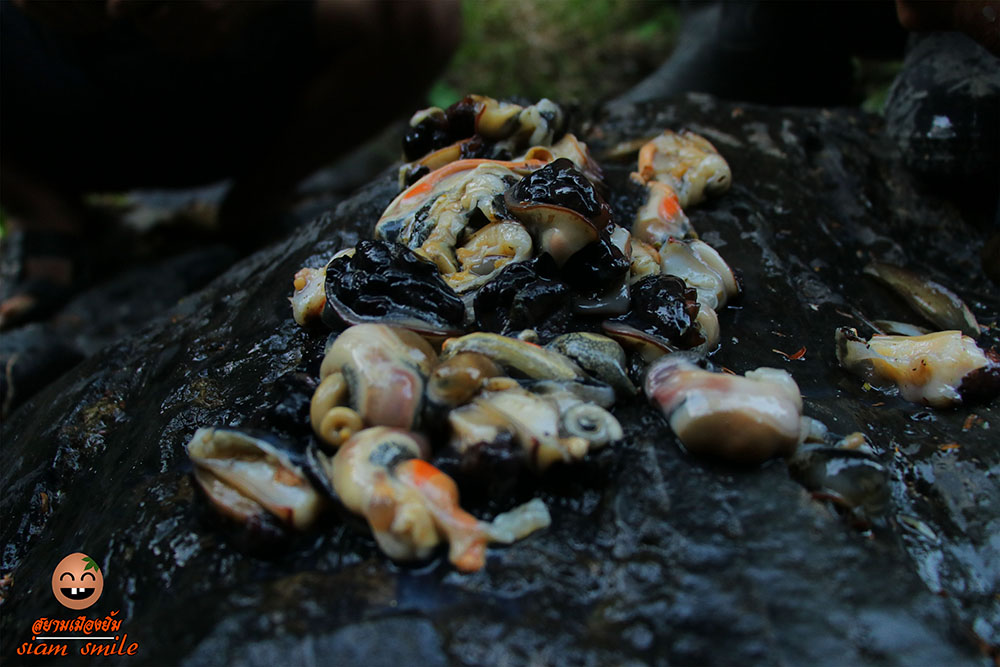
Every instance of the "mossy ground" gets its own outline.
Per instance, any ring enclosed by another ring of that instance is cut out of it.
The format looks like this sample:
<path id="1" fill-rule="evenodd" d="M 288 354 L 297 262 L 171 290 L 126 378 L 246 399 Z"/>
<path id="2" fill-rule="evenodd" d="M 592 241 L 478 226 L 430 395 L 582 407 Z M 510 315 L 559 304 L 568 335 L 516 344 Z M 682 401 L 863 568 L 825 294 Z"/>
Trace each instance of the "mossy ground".
<path id="1" fill-rule="evenodd" d="M 462 4 L 464 29 L 463 40 L 448 69 L 432 90 L 430 97 L 433 104 L 443 106 L 455 101 L 469 91 L 497 97 L 522 97 L 532 100 L 547 97 L 564 102 L 597 102 L 623 92 L 636 83 L 668 56 L 673 47 L 680 25 L 680 15 L 677 4 L 648 0 L 464 0 Z"/>

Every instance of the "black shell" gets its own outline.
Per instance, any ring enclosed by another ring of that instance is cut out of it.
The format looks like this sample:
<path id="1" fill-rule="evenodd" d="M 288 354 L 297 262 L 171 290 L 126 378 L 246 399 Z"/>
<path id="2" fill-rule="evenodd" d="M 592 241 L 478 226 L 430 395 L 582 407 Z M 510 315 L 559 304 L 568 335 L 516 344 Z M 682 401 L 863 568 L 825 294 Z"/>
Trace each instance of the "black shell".
<path id="1" fill-rule="evenodd" d="M 448 127 L 447 119 L 428 115 L 415 126 L 410 127 L 403 137 L 403 149 L 406 160 L 414 161 L 434 150 L 445 147 L 454 141 Z"/>
<path id="2" fill-rule="evenodd" d="M 1000 394 L 1000 356 L 992 349 L 986 351 L 987 364 L 970 372 L 964 376 L 960 385 L 957 390 L 961 397 L 963 403 L 987 403 Z"/>
<path id="3" fill-rule="evenodd" d="M 624 315 L 608 320 L 612 322 L 626 324 L 642 332 L 668 341 L 675 346 L 685 349 L 693 347 L 704 341 L 695 322 L 700 307 L 697 300 L 697 292 L 678 277 L 670 275 L 657 275 L 644 278 L 632 286 L 630 311 Z"/>
<path id="4" fill-rule="evenodd" d="M 508 264 L 492 281 L 481 287 L 474 300 L 476 324 L 479 330 L 500 333 L 507 333 L 533 327 L 559 309 L 567 300 L 568 287 L 556 277 L 556 266 L 549 255 L 543 255 L 533 260 Z"/>
<path id="5" fill-rule="evenodd" d="M 881 513 L 889 503 L 888 474 L 885 467 L 873 456 L 864 452 L 824 446 L 804 447 L 788 461 L 789 471 L 793 478 L 810 491 L 827 494 L 840 505 L 848 509 L 859 508 L 872 516 Z"/>
<path id="6" fill-rule="evenodd" d="M 579 290 L 598 290 L 608 287 L 625 279 L 630 268 L 630 262 L 619 248 L 613 244 L 606 234 L 602 233 L 601 238 L 585 246 L 570 257 L 562 267 L 560 275 L 572 288 Z"/>
<path id="7" fill-rule="evenodd" d="M 472 97 L 466 97 L 447 108 L 442 116 L 428 115 L 415 126 L 410 127 L 403 139 L 403 147 L 405 156 L 408 161 L 414 161 L 433 151 L 447 146 L 459 140 L 471 137 L 475 134 L 475 121 L 482 104 Z"/>
<path id="8" fill-rule="evenodd" d="M 333 259 L 327 266 L 325 288 L 327 302 L 322 315 L 323 321 L 332 328 L 339 329 L 344 323 L 353 324 L 364 322 L 396 323 L 418 331 L 448 333 L 462 332 L 465 315 L 464 303 L 441 278 L 435 265 L 424 259 L 402 244 L 379 241 L 364 240 L 359 243 L 353 256 L 344 256 Z"/>
<path id="9" fill-rule="evenodd" d="M 508 209 L 516 214 L 520 210 L 533 206 L 548 205 L 563 207 L 578 213 L 590 221 L 598 230 L 603 229 L 611 219 L 611 210 L 607 203 L 599 193 L 593 183 L 567 158 L 560 158 L 533 172 L 508 189 L 504 196 Z"/>

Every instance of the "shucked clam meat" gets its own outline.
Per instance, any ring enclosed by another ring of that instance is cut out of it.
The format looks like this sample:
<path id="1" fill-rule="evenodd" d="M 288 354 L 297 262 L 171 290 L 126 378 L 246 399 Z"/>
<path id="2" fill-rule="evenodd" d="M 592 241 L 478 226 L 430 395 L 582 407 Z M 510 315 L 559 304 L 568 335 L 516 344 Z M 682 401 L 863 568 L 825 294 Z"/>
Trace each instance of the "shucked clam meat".
<path id="1" fill-rule="evenodd" d="M 505 191 L 504 201 L 508 210 L 526 225 L 535 239 L 538 250 L 547 252 L 561 268 L 573 254 L 610 233 L 611 210 L 590 181 L 567 159 L 561 158 L 530 174 Z"/>
<path id="2" fill-rule="evenodd" d="M 468 403 L 479 393 L 486 381 L 493 377 L 503 376 L 501 369 L 488 357 L 477 352 L 467 351 L 457 353 L 444 360 L 435 367 L 429 378 L 426 393 L 427 399 L 432 405 L 450 409 Z"/>
<path id="3" fill-rule="evenodd" d="M 741 293 L 739 283 L 733 271 L 716 250 L 706 243 L 698 239 L 684 240 L 671 239 L 660 248 L 661 266 L 662 273 L 677 276 L 697 290 L 699 303 L 705 308 L 719 309 Z"/>
<path id="4" fill-rule="evenodd" d="M 307 478 L 300 456 L 283 443 L 270 436 L 223 428 L 200 428 L 187 445 L 187 453 L 195 468 L 195 479 L 217 510 L 241 523 L 247 524 L 262 520 L 260 514 L 264 510 L 285 525 L 301 530 L 307 529 L 316 519 L 324 507 L 323 499 Z"/>
<path id="5" fill-rule="evenodd" d="M 350 511 L 362 515 L 367 521 L 380 548 L 393 559 L 406 561 L 427 558 L 442 541 L 449 544 L 449 559 L 460 571 L 475 571 L 484 567 L 487 544 L 491 542 L 511 543 L 551 523 L 545 504 L 536 499 L 488 522 L 478 520 L 460 506 L 457 486 L 450 477 L 426 461 L 428 449 L 420 437 L 404 430 L 376 426 L 359 432 L 341 447 L 332 459 L 323 459 L 323 465 L 338 498 Z"/>
<path id="6" fill-rule="evenodd" d="M 377 239 L 402 243 L 436 265 L 444 278 L 452 288 L 460 292 L 480 286 L 510 262 L 530 258 L 532 250 L 531 238 L 503 208 L 501 195 L 524 174 L 540 166 L 541 162 L 506 163 L 483 160 L 463 160 L 434 171 L 398 196 L 390 205 L 376 224 L 375 235 Z M 475 229 L 476 224 L 487 224 L 483 229 Z"/>
<path id="7" fill-rule="evenodd" d="M 441 359 L 446 360 L 460 353 L 473 352 L 483 355 L 505 369 L 512 371 L 518 376 L 534 380 L 579 381 L 586 379 L 580 367 L 560 353 L 521 339 L 485 332 L 475 332 L 464 336 L 448 339 L 442 345 Z"/>
<path id="8" fill-rule="evenodd" d="M 838 359 L 843 367 L 877 387 L 897 387 L 902 397 L 910 401 L 939 408 L 980 401 L 990 401 L 1000 393 L 1000 357 L 992 350 L 984 351 L 977 346 L 974 340 L 958 331 L 942 331 L 919 336 L 890 336 L 876 335 L 867 341 L 859 337 L 856 330 L 842 327 L 836 331 L 836 350 Z"/>
<path id="9" fill-rule="evenodd" d="M 498 449 L 508 447 L 508 455 L 519 459 L 532 470 L 541 472 L 558 462 L 569 463 L 584 458 L 589 451 L 620 439 L 623 434 L 620 424 L 609 412 L 595 404 L 581 399 L 575 394 L 554 384 L 548 384 L 543 392 L 528 391 L 507 377 L 487 381 L 484 391 L 471 402 L 452 411 L 448 418 L 451 430 L 451 447 L 463 457 L 477 456 L 480 448 Z"/>
<path id="10" fill-rule="evenodd" d="M 469 158 L 507 159 L 531 146 L 550 146 L 555 138 L 563 132 L 564 114 L 558 105 L 547 99 L 527 107 L 478 95 L 469 95 L 446 109 L 432 107 L 417 112 L 410 120 L 410 129 L 403 139 L 404 155 L 409 162 L 400 169 L 400 183 L 405 186 L 427 173 L 455 160 Z"/>
<path id="11" fill-rule="evenodd" d="M 319 321 L 326 301 L 325 290 L 325 283 L 326 271 L 325 266 L 319 269 L 305 267 L 296 272 L 293 281 L 294 289 L 293 296 L 289 299 L 292 305 L 294 321 L 302 327 Z"/>
<path id="12" fill-rule="evenodd" d="M 786 371 L 772 368 L 759 368 L 742 376 L 713 372 L 702 368 L 690 355 L 678 353 L 665 356 L 648 368 L 644 386 L 646 396 L 658 405 L 685 448 L 693 453 L 737 463 L 752 464 L 794 452 L 808 426 L 802 419 L 802 400 L 796 382 Z"/>
<path id="13" fill-rule="evenodd" d="M 437 354 L 424 339 L 412 332 L 402 328 L 376 324 L 362 324 L 350 327 L 338 336 L 326 353 L 321 366 L 321 381 L 314 393 L 310 407 L 310 417 L 314 432 L 327 445 L 337 447 L 365 426 L 392 426 L 411 430 L 419 424 L 427 378 L 437 361 Z"/>
<path id="14" fill-rule="evenodd" d="M 631 233 L 637 239 L 649 244 L 655 248 L 659 248 L 671 239 L 683 239 L 693 237 L 695 233 L 694 229 L 682 208 L 677 194 L 669 184 L 653 180 L 646 183 L 636 171 L 629 179 L 643 188 L 643 202 L 637 211 L 631 227 Z"/>
<path id="15" fill-rule="evenodd" d="M 639 176 L 645 182 L 656 181 L 667 183 L 677 195 L 682 209 L 699 203 L 709 196 L 721 194 L 730 188 L 732 177 L 729 165 L 708 140 L 688 130 L 678 133 L 667 130 L 641 148 L 639 155 Z"/>

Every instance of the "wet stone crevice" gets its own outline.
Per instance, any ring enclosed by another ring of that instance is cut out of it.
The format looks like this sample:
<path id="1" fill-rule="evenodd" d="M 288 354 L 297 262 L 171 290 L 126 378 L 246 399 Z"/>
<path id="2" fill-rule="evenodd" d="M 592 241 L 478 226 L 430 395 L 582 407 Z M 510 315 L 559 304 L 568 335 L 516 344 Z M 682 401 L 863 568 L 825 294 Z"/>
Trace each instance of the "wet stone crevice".
<path id="1" fill-rule="evenodd" d="M 734 186 L 725 196 L 688 212 L 695 227 L 744 278 L 745 297 L 720 313 L 723 345 L 713 361 L 740 374 L 763 364 L 791 371 L 803 393 L 806 412 L 839 433 L 864 431 L 890 475 L 891 505 L 865 535 L 791 479 L 782 459 L 751 470 L 730 469 L 686 455 L 659 414 L 641 399 L 615 408 L 627 437 L 574 469 L 553 470 L 536 484 L 553 515 L 553 526 L 510 547 L 492 547 L 484 570 L 457 574 L 443 557 L 409 567 L 389 562 L 366 533 L 332 513 L 314 530 L 269 553 L 258 553 L 212 513 L 192 481 L 184 446 L 198 427 L 216 425 L 264 427 L 291 438 L 309 438 L 308 424 L 295 418 L 309 394 L 328 331 L 295 326 L 288 303 L 293 275 L 301 266 L 319 266 L 337 249 L 370 237 L 375 221 L 396 192 L 394 174 L 386 173 L 325 216 L 306 222 L 284 241 L 243 261 L 132 335 L 98 352 L 12 413 L 3 425 L 0 573 L 14 577 L 2 607 L 3 660 L 12 661 L 34 618 L 66 616 L 48 588 L 53 566 L 66 554 L 81 550 L 97 558 L 105 577 L 105 592 L 86 615 L 100 617 L 118 608 L 130 637 L 141 643 L 140 662 L 196 665 L 314 663 L 333 655 L 364 664 L 666 664 L 670 663 L 825 664 L 832 658 L 851 664 L 989 664 L 982 647 L 1000 643 L 1000 555 L 995 537 L 1000 520 L 997 404 L 935 412 L 871 390 L 837 367 L 833 330 L 877 318 L 916 321 L 903 303 L 860 271 L 872 258 L 904 263 L 951 287 L 969 303 L 981 323 L 996 324 L 1000 302 L 977 262 L 986 231 L 970 224 L 947 202 L 927 195 L 894 159 L 877 118 L 848 111 L 780 110 L 722 104 L 701 95 L 668 103 L 605 111 L 587 126 L 584 138 L 597 154 L 619 141 L 688 126 L 713 141 L 732 166 Z M 613 185 L 625 181 L 632 160 L 603 163 Z M 979 339 L 984 348 L 998 343 L 993 327 Z M 790 354 L 804 346 L 804 357 L 791 361 L 773 350 Z"/>

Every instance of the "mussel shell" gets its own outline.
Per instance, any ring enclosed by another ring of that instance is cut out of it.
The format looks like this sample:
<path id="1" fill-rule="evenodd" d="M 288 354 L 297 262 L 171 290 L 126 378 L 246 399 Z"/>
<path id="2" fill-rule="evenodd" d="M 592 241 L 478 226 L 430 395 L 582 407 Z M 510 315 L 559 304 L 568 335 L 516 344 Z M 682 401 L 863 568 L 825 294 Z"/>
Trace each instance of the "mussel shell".
<path id="1" fill-rule="evenodd" d="M 608 287 L 613 284 L 620 283 L 625 279 L 630 268 L 630 261 L 605 233 L 599 239 L 585 246 L 569 258 L 562 267 L 560 274 L 564 281 L 576 290 L 595 290 Z"/>
<path id="2" fill-rule="evenodd" d="M 339 329 L 345 324 L 373 322 L 395 324 L 426 334 L 453 335 L 462 331 L 465 318 L 465 307 L 461 299 L 440 277 L 437 267 L 402 244 L 366 240 L 359 243 L 353 255 L 333 258 L 327 267 L 325 288 L 327 301 L 321 318 L 330 328 Z"/>
<path id="3" fill-rule="evenodd" d="M 420 119 L 415 124 L 411 120 L 411 125 L 405 134 L 403 140 L 404 155 L 407 161 L 414 161 L 433 151 L 438 150 L 475 134 L 475 125 L 476 117 L 483 105 L 482 101 L 471 95 L 460 100 L 444 110 L 433 108 L 419 113 Z"/>
<path id="4" fill-rule="evenodd" d="M 630 311 L 624 315 L 607 321 L 605 329 L 612 333 L 619 329 L 616 325 L 623 325 L 663 340 L 678 348 L 688 349 L 703 343 L 703 338 L 695 322 L 700 308 L 696 290 L 687 286 L 680 278 L 668 275 L 656 275 L 644 278 L 632 286 Z"/>
<path id="5" fill-rule="evenodd" d="M 963 403 L 971 403 L 988 402 L 1000 394 L 1000 357 L 994 349 L 984 351 L 987 359 L 987 365 L 983 366 L 968 373 L 963 379 L 957 390 L 962 398 Z"/>
<path id="6" fill-rule="evenodd" d="M 193 464 L 210 474 L 198 480 L 207 494 L 212 494 L 205 482 L 211 477 L 219 478 L 225 486 L 237 489 L 237 493 L 260 505 L 286 523 L 302 529 L 314 521 L 323 509 L 321 499 L 315 495 L 316 479 L 310 474 L 305 452 L 298 441 L 280 439 L 272 434 L 249 429 L 201 428 L 193 436 L 187 447 L 187 453 Z M 235 470 L 225 461 L 233 461 L 244 465 L 257 460 L 301 479 L 303 488 L 302 505 L 290 506 L 280 504 L 284 486 L 288 486 L 287 481 L 279 481 L 276 474 L 272 482 L 253 472 L 247 477 L 247 469 Z M 213 503 L 220 505 L 225 500 L 213 493 Z M 278 486 L 279 497 L 271 496 L 275 482 Z M 249 513 L 241 512 L 250 518 Z"/>
<path id="7" fill-rule="evenodd" d="M 452 132 L 446 114 L 439 111 L 435 114 L 425 114 L 419 122 L 408 129 L 403 138 L 403 147 L 405 159 L 412 162 L 433 151 L 444 147 L 454 142 L 456 138 Z"/>
<path id="8" fill-rule="evenodd" d="M 558 279 L 554 262 L 548 255 L 543 255 L 531 261 L 508 264 L 493 280 L 482 287 L 475 296 L 473 304 L 477 329 L 483 331 L 506 333 L 534 327 L 554 314 L 566 303 L 569 289 L 565 283 Z"/>
<path id="9" fill-rule="evenodd" d="M 548 205 L 566 208 L 581 215 L 589 221 L 599 230 L 604 228 L 610 220 L 611 214 L 610 208 L 592 183 L 576 167 L 568 158 L 559 158 L 524 178 L 506 191 L 504 198 L 508 209 L 515 214 L 533 206 Z"/>
<path id="10" fill-rule="evenodd" d="M 616 392 L 624 396 L 633 396 L 638 392 L 626 372 L 626 355 L 620 345 L 609 337 L 587 332 L 573 332 L 559 336 L 545 346 L 571 358 L 590 375 L 614 388 Z"/>
<path id="11" fill-rule="evenodd" d="M 809 491 L 825 494 L 847 509 L 859 509 L 871 516 L 882 513 L 889 503 L 888 476 L 886 468 L 871 455 L 860 451 L 824 446 L 801 447 L 788 461 L 789 473 Z"/>

